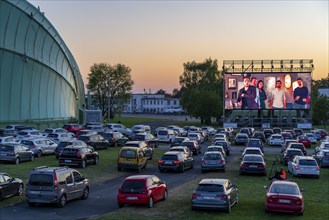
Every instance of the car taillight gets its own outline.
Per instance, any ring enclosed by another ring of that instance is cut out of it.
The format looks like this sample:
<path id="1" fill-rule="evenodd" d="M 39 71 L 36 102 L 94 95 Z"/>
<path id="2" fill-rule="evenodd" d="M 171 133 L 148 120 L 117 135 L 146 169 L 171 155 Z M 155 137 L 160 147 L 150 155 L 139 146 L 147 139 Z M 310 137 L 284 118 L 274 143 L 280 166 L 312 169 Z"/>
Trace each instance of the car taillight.
<path id="1" fill-rule="evenodd" d="M 215 196 L 218 197 L 222 199 L 227 199 L 229 197 L 226 195 L 219 195 Z"/>
<path id="2" fill-rule="evenodd" d="M 159 164 L 163 164 L 164 161 L 163 160 L 159 160 L 158 163 Z"/>
<path id="3" fill-rule="evenodd" d="M 59 185 L 57 180 L 57 176 L 55 170 L 53 176 L 54 174 L 54 181 L 55 189 L 58 189 L 58 185 Z"/>
<path id="4" fill-rule="evenodd" d="M 178 160 L 176 160 L 172 163 L 176 164 L 180 164 L 182 162 Z"/>
<path id="5" fill-rule="evenodd" d="M 110 139 L 114 141 L 116 139 L 113 137 Z"/>
<path id="6" fill-rule="evenodd" d="M 301 168 L 298 166 L 296 166 L 295 169 L 298 170 Z"/>
<path id="7" fill-rule="evenodd" d="M 317 166 L 317 170 L 320 170 L 320 166 Z"/>
<path id="8" fill-rule="evenodd" d="M 296 205 L 302 205 L 303 202 L 302 199 L 297 199 L 295 202 Z"/>
<path id="9" fill-rule="evenodd" d="M 76 153 L 76 157 L 81 157 L 81 153 L 79 151 Z"/>
<path id="10" fill-rule="evenodd" d="M 260 167 L 264 168 L 266 166 L 263 164 L 259 164 L 258 167 Z"/>
<path id="11" fill-rule="evenodd" d="M 267 202 L 271 203 L 274 202 L 273 198 L 272 197 L 268 197 L 266 198 Z"/>
<path id="12" fill-rule="evenodd" d="M 220 164 L 224 164 L 225 162 L 222 158 L 220 161 Z"/>
<path id="13" fill-rule="evenodd" d="M 200 194 L 194 193 L 192 195 L 192 199 L 194 199 L 200 196 Z"/>
<path id="14" fill-rule="evenodd" d="M 239 166 L 243 167 L 247 167 L 248 165 L 244 163 L 243 163 Z"/>

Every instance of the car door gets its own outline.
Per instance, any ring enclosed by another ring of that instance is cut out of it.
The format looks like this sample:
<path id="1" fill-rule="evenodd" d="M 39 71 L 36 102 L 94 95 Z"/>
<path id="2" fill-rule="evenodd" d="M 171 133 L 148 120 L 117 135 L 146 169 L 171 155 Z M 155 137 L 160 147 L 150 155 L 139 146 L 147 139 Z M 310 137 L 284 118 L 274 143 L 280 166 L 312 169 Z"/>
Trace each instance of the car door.
<path id="1" fill-rule="evenodd" d="M 24 146 L 19 146 L 20 155 L 21 155 L 20 157 L 22 161 L 30 160 L 31 156 L 31 154 L 29 148 L 28 148 Z"/>
<path id="2" fill-rule="evenodd" d="M 227 194 L 230 199 L 230 204 L 233 204 L 235 201 L 237 197 L 237 191 L 235 186 L 229 181 L 227 181 L 226 184 L 226 188 Z"/>
<path id="3" fill-rule="evenodd" d="M 17 185 L 13 183 L 14 178 L 6 174 L 3 174 L 4 186 L 5 187 L 7 192 L 7 197 L 8 195 L 12 195 L 16 194 L 17 190 Z"/>
<path id="4" fill-rule="evenodd" d="M 73 174 L 74 186 L 75 189 L 74 194 L 74 198 L 81 198 L 83 194 L 84 190 L 84 183 L 82 177 L 82 176 L 79 172 L 75 171 L 73 171 L 72 174 Z"/>
<path id="5" fill-rule="evenodd" d="M 68 172 L 65 172 L 66 185 L 64 186 L 66 190 L 67 200 L 71 200 L 75 198 L 76 198 L 76 188 L 74 183 L 74 179 L 71 172 L 70 171 L 66 171 Z"/>

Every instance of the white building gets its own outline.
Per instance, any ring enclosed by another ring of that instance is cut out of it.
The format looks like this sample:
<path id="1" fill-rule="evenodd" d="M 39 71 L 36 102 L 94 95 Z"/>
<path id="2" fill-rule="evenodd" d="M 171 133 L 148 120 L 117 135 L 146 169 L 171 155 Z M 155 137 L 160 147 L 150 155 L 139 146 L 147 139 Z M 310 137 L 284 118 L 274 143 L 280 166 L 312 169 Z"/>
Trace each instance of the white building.
<path id="1" fill-rule="evenodd" d="M 181 109 L 181 107 L 180 102 L 178 98 L 166 98 L 165 95 L 161 94 L 132 94 L 129 103 L 125 106 L 124 111 L 124 112 L 131 113 L 164 113 L 166 108 L 167 109 Z"/>

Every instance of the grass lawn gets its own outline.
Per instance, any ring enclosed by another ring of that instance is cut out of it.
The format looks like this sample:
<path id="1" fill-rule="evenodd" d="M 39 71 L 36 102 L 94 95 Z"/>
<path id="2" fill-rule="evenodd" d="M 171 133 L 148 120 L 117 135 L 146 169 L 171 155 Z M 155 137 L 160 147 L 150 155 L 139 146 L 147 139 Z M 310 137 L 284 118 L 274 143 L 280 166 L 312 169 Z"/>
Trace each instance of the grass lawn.
<path id="1" fill-rule="evenodd" d="M 173 189 L 169 189 L 169 196 L 167 201 L 163 202 L 159 202 L 155 204 L 154 208 L 148 209 L 144 206 L 133 206 L 127 205 L 123 208 L 98 218 L 98 220 L 115 219 L 205 219 L 219 219 L 223 218 L 228 219 L 283 219 L 326 219 L 329 215 L 329 169 L 321 168 L 321 175 L 320 179 L 306 178 L 293 178 L 299 185 L 299 187 L 305 189 L 304 193 L 305 209 L 304 216 L 300 216 L 288 214 L 276 213 L 264 213 L 265 191 L 264 186 L 270 183 L 264 176 L 239 176 L 238 172 L 239 162 L 240 162 L 237 156 L 229 164 L 225 173 L 217 172 L 213 172 L 202 174 L 196 179 Z M 191 211 L 191 196 L 192 192 L 198 183 L 202 178 L 228 178 L 235 182 L 239 190 L 239 203 L 232 208 L 232 213 L 228 214 L 224 212 L 210 211 Z M 274 155 L 267 155 L 268 168 L 270 170 Z M 291 178 L 289 173 L 287 178 Z"/>

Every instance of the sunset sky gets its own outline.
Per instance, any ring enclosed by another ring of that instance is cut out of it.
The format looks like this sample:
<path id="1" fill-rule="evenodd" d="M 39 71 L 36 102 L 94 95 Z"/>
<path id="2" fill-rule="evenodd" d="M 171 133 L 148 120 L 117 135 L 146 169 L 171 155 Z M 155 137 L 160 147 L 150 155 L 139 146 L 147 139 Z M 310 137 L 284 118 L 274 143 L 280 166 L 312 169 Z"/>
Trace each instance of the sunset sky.
<path id="1" fill-rule="evenodd" d="M 313 59 L 315 70 L 312 78 L 319 79 L 326 76 L 329 72 L 329 46 L 328 1 L 159 1 L 77 1 L 46 0 L 42 1 L 28 1 L 41 10 L 57 30 L 73 54 L 78 64 L 85 83 L 91 66 L 95 63 L 105 62 L 111 64 L 123 63 L 132 69 L 131 75 L 135 83 L 133 93 L 143 92 L 144 88 L 153 92 L 163 88 L 170 94 L 174 88 L 180 88 L 179 77 L 183 72 L 183 63 L 192 61 L 201 62 L 208 58 L 217 59 L 220 70 L 224 60 L 297 59 Z"/>

